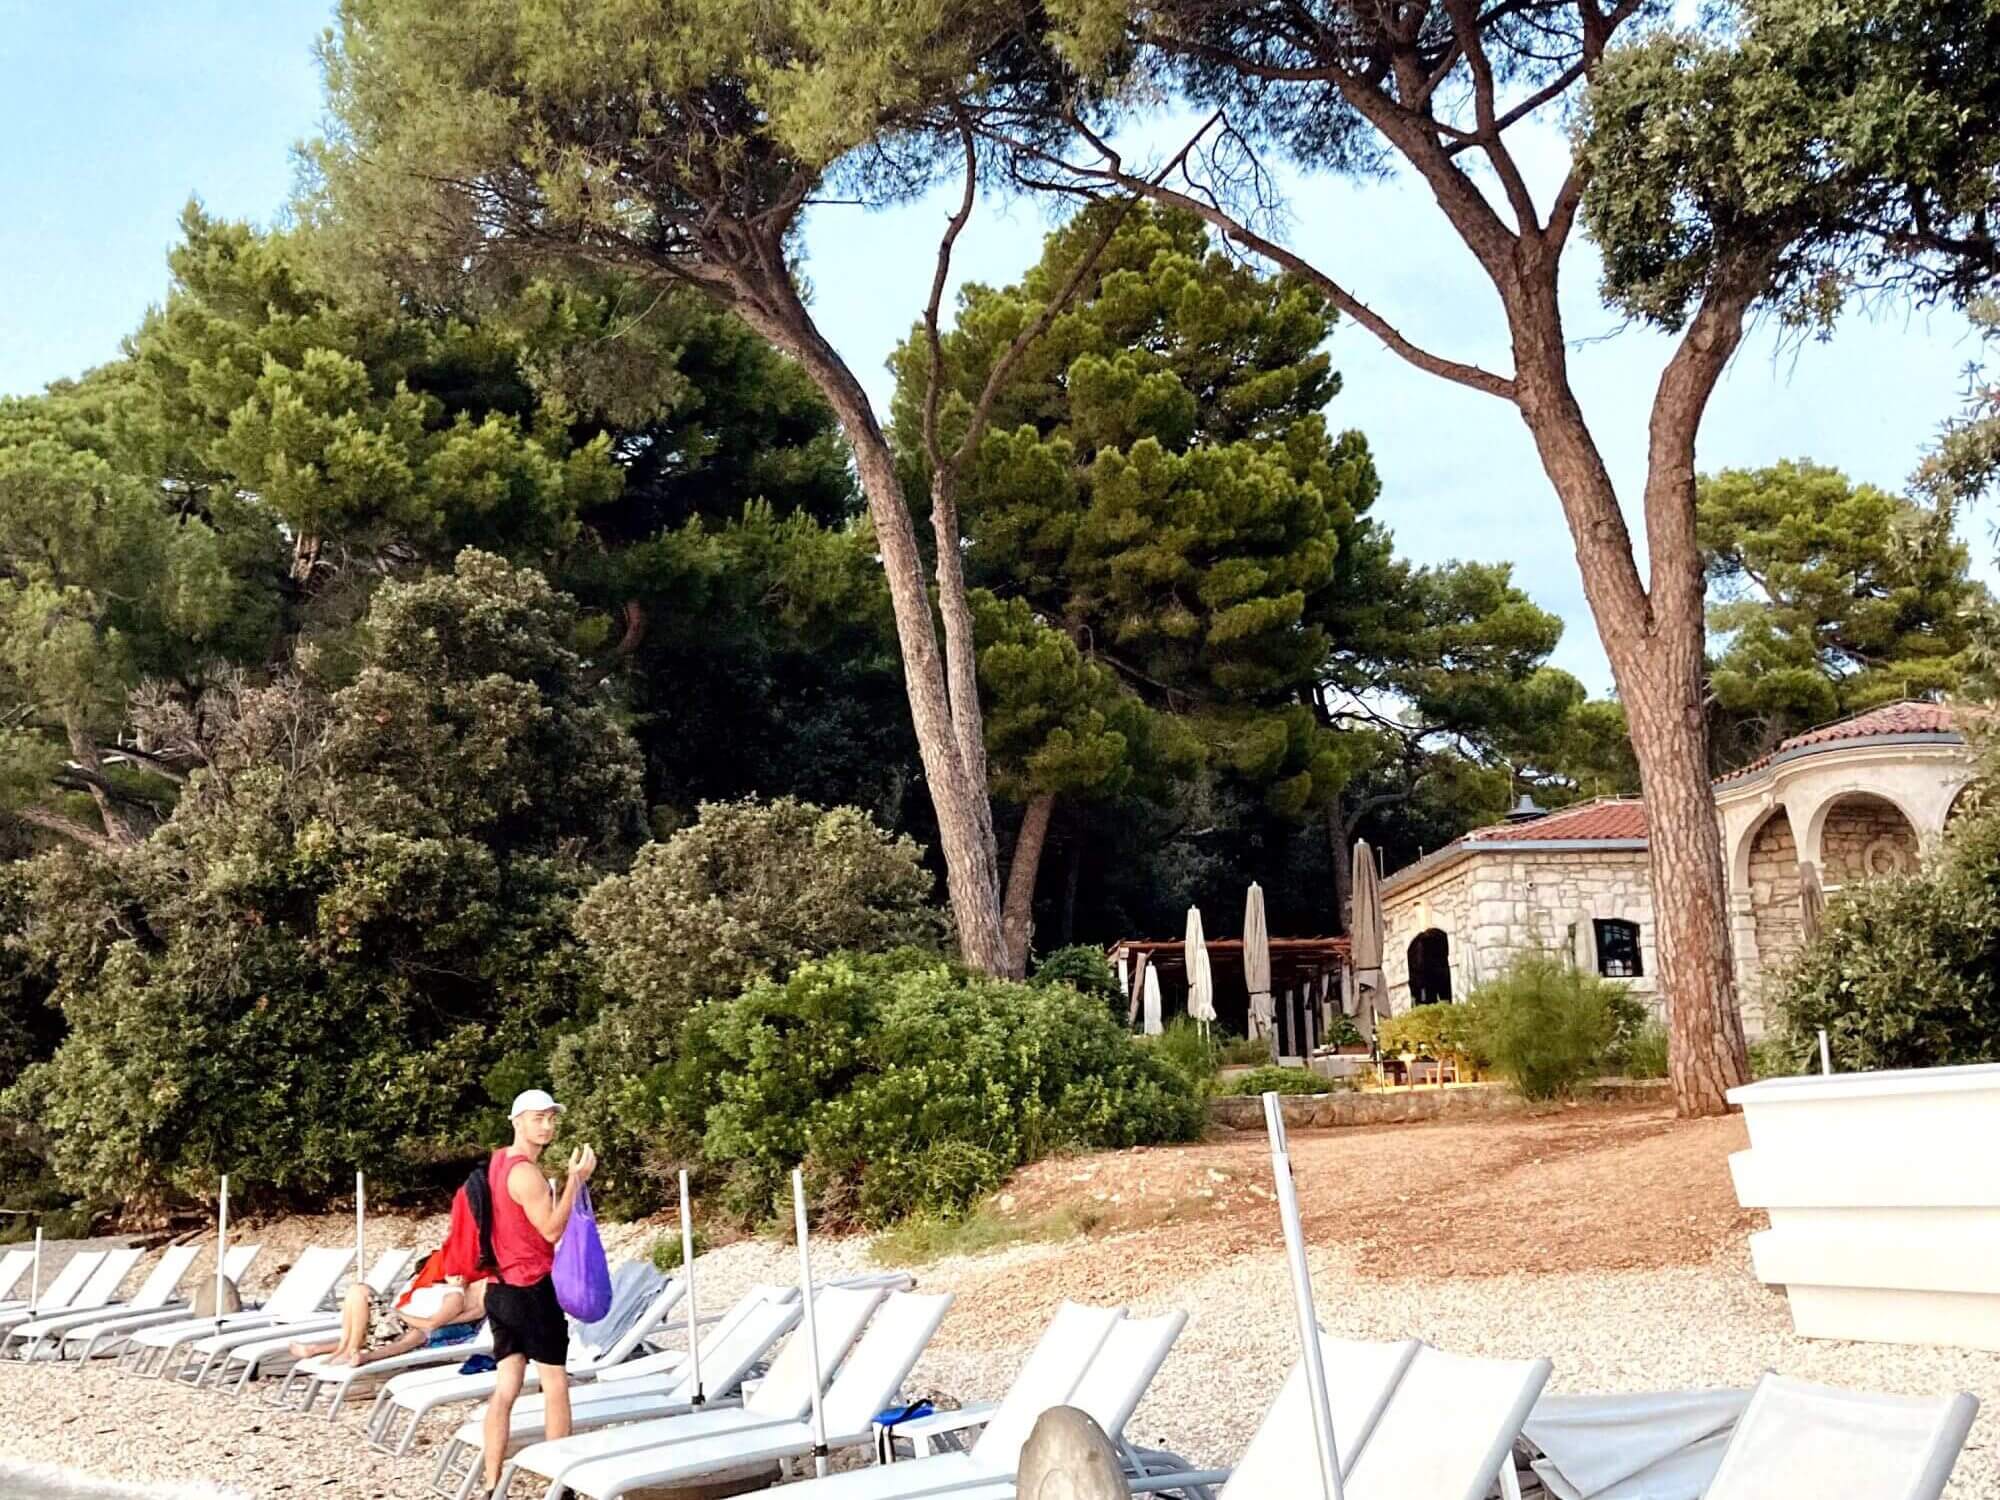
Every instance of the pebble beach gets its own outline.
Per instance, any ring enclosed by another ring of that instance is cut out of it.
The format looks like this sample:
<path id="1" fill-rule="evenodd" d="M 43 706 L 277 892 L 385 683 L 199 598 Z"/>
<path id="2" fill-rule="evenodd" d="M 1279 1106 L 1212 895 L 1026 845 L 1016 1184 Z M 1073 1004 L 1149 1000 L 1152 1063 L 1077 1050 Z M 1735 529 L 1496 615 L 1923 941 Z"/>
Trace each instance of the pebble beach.
<path id="1" fill-rule="evenodd" d="M 1784 1298 L 1752 1277 L 1745 1233 L 1732 1226 L 1698 1260 L 1678 1251 L 1662 1265 L 1432 1275 L 1382 1255 L 1381 1234 L 1330 1227 L 1309 1196 L 1307 1220 L 1317 1307 L 1330 1332 L 1360 1338 L 1418 1337 L 1460 1353 L 1553 1359 L 1551 1390 L 1576 1392 L 1751 1384 L 1766 1369 L 1831 1383 L 1911 1395 L 1970 1390 L 1983 1409 L 1946 1495 L 1952 1500 L 2000 1498 L 2000 1353 L 1804 1340 L 1793 1334 Z M 1243 1222 L 1269 1231 L 1250 1237 L 1195 1219 L 944 1260 L 916 1271 L 922 1288 L 955 1292 L 958 1303 L 911 1381 L 914 1392 L 955 1401 L 997 1398 L 1062 1298 L 1190 1313 L 1186 1329 L 1127 1432 L 1206 1466 L 1234 1459 L 1297 1353 L 1297 1338 L 1275 1212 L 1250 1196 Z M 0 1497 L 8 1497 L 9 1464 L 57 1465 L 108 1480 L 206 1486 L 174 1495 L 325 1496 L 332 1500 L 419 1497 L 445 1424 L 435 1422 L 412 1454 L 397 1461 L 370 1452 L 360 1438 L 365 1401 L 335 1423 L 115 1372 L 0 1364 Z M 796 1258 L 788 1246 L 750 1240 L 711 1251 L 698 1262 L 700 1305 L 717 1310 L 755 1282 L 796 1280 Z M 1302 1184 L 1313 1182 L 1313 1149 L 1358 1156 L 1415 1149 L 1453 1158 L 1465 1143 L 1444 1127 L 1400 1127 L 1401 1131 L 1294 1136 Z M 1067 1174 L 1085 1196 L 1135 1202 L 1161 1177 L 1161 1153 L 1123 1153 L 1046 1167 L 1045 1178 Z M 865 1237 L 816 1241 L 816 1274 L 876 1269 Z M 1538 1175 L 1566 1169 L 1554 1153 L 1519 1162 L 1521 1194 Z M 641 1247 L 662 1230 L 658 1224 L 617 1229 L 612 1249 Z M 1519 1214 L 1523 1240 L 1538 1233 L 1533 1212 Z M 77 1500 L 116 1492 L 75 1489 Z"/>

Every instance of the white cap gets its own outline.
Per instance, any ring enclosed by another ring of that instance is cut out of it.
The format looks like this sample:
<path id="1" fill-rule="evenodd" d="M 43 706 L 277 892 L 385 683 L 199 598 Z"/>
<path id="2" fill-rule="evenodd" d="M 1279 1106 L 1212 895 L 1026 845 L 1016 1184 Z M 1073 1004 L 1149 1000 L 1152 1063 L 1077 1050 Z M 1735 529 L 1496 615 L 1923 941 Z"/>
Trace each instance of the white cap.
<path id="1" fill-rule="evenodd" d="M 540 1089 L 530 1089 L 522 1092 L 516 1096 L 511 1106 L 509 1114 L 510 1119 L 527 1112 L 543 1110 L 553 1110 L 559 1113 L 565 1108 L 556 1102 L 548 1092 Z"/>

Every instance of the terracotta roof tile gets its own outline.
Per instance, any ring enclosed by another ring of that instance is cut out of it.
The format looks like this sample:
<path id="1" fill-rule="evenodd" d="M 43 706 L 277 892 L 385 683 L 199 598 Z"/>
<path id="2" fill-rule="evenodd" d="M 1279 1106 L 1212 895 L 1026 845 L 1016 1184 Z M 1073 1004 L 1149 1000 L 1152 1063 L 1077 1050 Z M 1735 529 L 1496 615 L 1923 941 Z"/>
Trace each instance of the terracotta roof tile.
<path id="1" fill-rule="evenodd" d="M 1733 780 L 1763 768 L 1782 755 L 1816 746 L 1884 735 L 1956 733 L 1953 710 L 1942 704 L 1914 701 L 1903 701 L 1868 710 L 1783 740 L 1775 751 L 1760 757 L 1720 778 L 1724 781 Z"/>
<path id="2" fill-rule="evenodd" d="M 1463 837 L 1466 843 L 1480 843 L 1537 840 L 1630 840 L 1647 838 L 1648 827 L 1645 805 L 1637 799 L 1613 799 L 1593 802 L 1556 811 L 1539 818 L 1474 830 Z"/>

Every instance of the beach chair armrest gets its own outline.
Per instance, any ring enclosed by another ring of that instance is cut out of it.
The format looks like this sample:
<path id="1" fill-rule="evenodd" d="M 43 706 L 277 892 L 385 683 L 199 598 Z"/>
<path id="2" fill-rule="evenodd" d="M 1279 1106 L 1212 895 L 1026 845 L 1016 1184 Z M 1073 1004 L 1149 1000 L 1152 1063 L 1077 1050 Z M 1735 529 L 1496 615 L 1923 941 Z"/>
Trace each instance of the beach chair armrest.
<path id="1" fill-rule="evenodd" d="M 1127 1483 L 1130 1495 L 1136 1496 L 1178 1491 L 1195 1491 L 1204 1492 L 1221 1487 L 1229 1480 L 1232 1471 L 1228 1469 L 1192 1470 L 1139 1477 L 1128 1477 Z"/>
<path id="2" fill-rule="evenodd" d="M 895 1437 L 911 1441 L 915 1457 L 923 1457 L 942 1451 L 951 1444 L 940 1445 L 938 1440 L 984 1426 L 998 1409 L 999 1402 L 982 1402 L 967 1405 L 954 1410 L 941 1411 L 896 1424 L 894 1429 Z"/>

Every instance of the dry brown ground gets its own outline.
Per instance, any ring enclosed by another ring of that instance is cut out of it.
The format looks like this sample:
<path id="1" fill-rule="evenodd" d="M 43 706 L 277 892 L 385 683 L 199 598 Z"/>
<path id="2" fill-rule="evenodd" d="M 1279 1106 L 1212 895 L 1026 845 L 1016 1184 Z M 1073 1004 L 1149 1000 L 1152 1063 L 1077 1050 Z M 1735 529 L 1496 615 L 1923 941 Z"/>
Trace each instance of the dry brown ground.
<path id="1" fill-rule="evenodd" d="M 1464 1121 L 1294 1132 L 1290 1143 L 1306 1233 L 1313 1247 L 1342 1249 L 1356 1274 L 1383 1279 L 1488 1277 L 1512 1273 L 1593 1272 L 1704 1264 L 1740 1243 L 1763 1219 L 1737 1207 L 1726 1157 L 1748 1144 L 1741 1118 L 1682 1122 L 1663 1109 L 1575 1106 L 1531 1114 L 1495 1114 Z M 1164 1271 L 1277 1247 L 1278 1226 L 1268 1149 L 1261 1134 L 1244 1134 L 1178 1148 L 1150 1148 L 1046 1161 L 1017 1174 L 1000 1201 L 1003 1213 L 1022 1216 L 1080 1212 L 1093 1233 L 1065 1254 L 1065 1295 L 1116 1301 L 1157 1291 Z M 997 1270 L 998 1277 L 1034 1277 L 1033 1266 Z"/>

